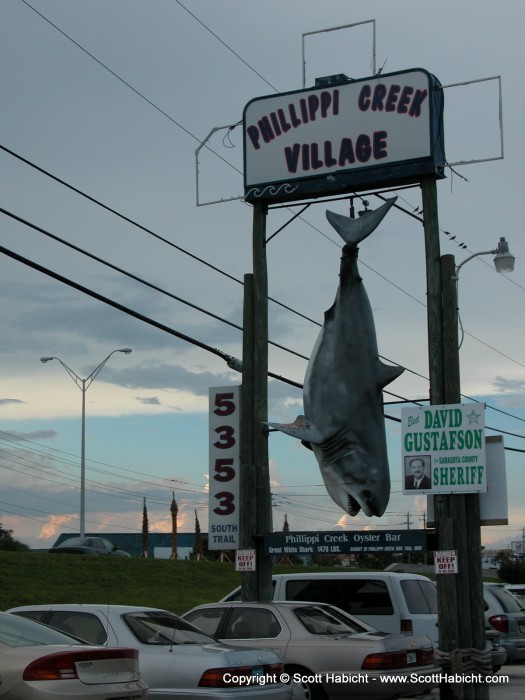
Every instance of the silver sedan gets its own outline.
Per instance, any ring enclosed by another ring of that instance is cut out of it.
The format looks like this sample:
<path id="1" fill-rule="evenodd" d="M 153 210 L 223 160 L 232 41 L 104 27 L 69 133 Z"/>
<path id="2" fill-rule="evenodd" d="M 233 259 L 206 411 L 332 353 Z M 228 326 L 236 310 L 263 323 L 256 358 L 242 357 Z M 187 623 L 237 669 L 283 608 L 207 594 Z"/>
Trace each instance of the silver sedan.
<path id="1" fill-rule="evenodd" d="M 229 643 L 275 650 L 282 656 L 289 679 L 294 686 L 294 693 L 299 697 L 302 687 L 304 697 L 314 700 L 324 700 L 328 698 L 391 698 L 416 696 L 429 691 L 436 683 L 437 668 L 434 663 L 434 653 L 429 638 L 404 634 L 382 633 L 336 607 L 321 603 L 289 602 L 261 603 L 222 602 L 198 606 L 182 616 L 207 633 Z"/>
<path id="2" fill-rule="evenodd" d="M 154 700 L 286 700 L 291 699 L 291 688 L 278 680 L 283 669 L 281 659 L 274 651 L 262 649 L 238 648 L 222 644 L 171 612 L 154 608 L 129 606 L 85 604 L 51 604 L 12 608 L 9 612 L 34 619 L 93 643 L 132 647 L 139 650 L 140 675 L 149 686 L 149 699 Z"/>
<path id="3" fill-rule="evenodd" d="M 139 679 L 138 652 L 133 649 L 99 647 L 87 646 L 60 632 L 33 621 L 0 612 L 0 699 L 5 700 L 36 700 L 41 697 L 50 700 L 62 700 L 69 697 L 79 700 L 147 700 L 146 684 Z"/>

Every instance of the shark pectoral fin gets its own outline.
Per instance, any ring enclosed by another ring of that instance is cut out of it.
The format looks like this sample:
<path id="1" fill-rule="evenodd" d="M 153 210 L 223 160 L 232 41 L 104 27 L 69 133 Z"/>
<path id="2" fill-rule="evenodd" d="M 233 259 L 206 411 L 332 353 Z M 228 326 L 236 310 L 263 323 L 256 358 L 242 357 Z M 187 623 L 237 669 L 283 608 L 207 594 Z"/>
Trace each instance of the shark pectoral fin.
<path id="1" fill-rule="evenodd" d="M 388 365 L 382 363 L 378 358 L 376 362 L 377 370 L 377 381 L 378 387 L 382 389 L 384 387 L 393 381 L 403 373 L 404 367 Z"/>
<path id="2" fill-rule="evenodd" d="M 293 423 L 286 424 L 282 423 L 265 423 L 272 429 L 277 430 L 300 440 L 304 443 L 313 443 L 315 444 L 321 442 L 323 438 L 317 428 L 302 415 L 299 415 Z"/>

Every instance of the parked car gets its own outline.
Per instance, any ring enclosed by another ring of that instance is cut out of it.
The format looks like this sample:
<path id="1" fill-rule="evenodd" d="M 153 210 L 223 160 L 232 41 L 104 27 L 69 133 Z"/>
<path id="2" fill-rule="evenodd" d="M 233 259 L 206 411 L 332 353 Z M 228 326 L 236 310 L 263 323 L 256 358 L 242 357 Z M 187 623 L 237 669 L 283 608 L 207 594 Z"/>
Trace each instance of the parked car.
<path id="1" fill-rule="evenodd" d="M 356 617 L 374 628 L 393 633 L 405 632 L 428 636 L 436 647 L 438 643 L 437 594 L 434 582 L 427 577 L 418 574 L 395 572 L 354 572 L 333 572 L 282 574 L 272 576 L 273 600 L 312 601 L 328 603 L 337 607 Z M 241 591 L 239 587 L 222 599 L 229 601 L 241 600 Z"/>
<path id="2" fill-rule="evenodd" d="M 496 629 L 489 625 L 485 627 L 485 632 L 486 648 L 490 650 L 491 656 L 492 672 L 497 673 L 501 668 L 501 667 L 507 663 L 507 653 L 505 648 L 501 642 L 501 635 Z"/>
<path id="3" fill-rule="evenodd" d="M 299 696 L 298 687 L 304 688 L 304 697 L 313 700 L 341 697 L 377 698 L 410 697 L 430 691 L 433 686 L 429 676 L 437 671 L 432 644 L 428 637 L 405 634 L 391 634 L 380 632 L 332 605 L 303 602 L 254 603 L 250 602 L 221 602 L 197 606 L 183 615 L 185 619 L 224 642 L 247 646 L 256 646 L 260 649 L 277 649 L 284 661 L 285 671 L 296 686 L 294 696 Z"/>
<path id="4" fill-rule="evenodd" d="M 65 540 L 58 545 L 49 549 L 48 552 L 52 554 L 63 554 L 67 553 L 76 554 L 99 555 L 108 555 L 130 557 L 129 553 L 116 547 L 113 543 L 106 539 L 99 537 L 74 537 Z"/>
<path id="5" fill-rule="evenodd" d="M 484 583 L 485 619 L 486 623 L 496 629 L 500 633 L 501 642 L 507 653 L 507 663 L 525 660 L 525 610 L 516 597 L 501 584 L 492 584 Z"/>
<path id="6" fill-rule="evenodd" d="M 525 608 L 525 584 L 504 584 L 505 589 L 510 591 L 512 593 L 518 598 L 521 605 Z"/>
<path id="7" fill-rule="evenodd" d="M 34 700 L 41 697 L 50 700 L 62 700 L 69 697 L 78 700 L 144 700 L 148 697 L 145 683 L 139 679 L 138 654 L 137 649 L 100 647 L 89 646 L 63 633 L 36 622 L 5 613 L 0 613 L 0 697 L 6 700 Z"/>
<path id="8" fill-rule="evenodd" d="M 178 698 L 205 700 L 291 700 L 291 688 L 279 681 L 283 666 L 280 658 L 273 650 L 238 648 L 222 644 L 171 612 L 147 607 L 95 604 L 53 604 L 11 608 L 10 613 L 39 621 L 58 629 L 66 631 L 92 643 L 138 648 L 141 676 L 149 686 L 149 699 L 154 700 L 174 700 Z M 245 683 L 248 678 L 260 677 L 268 682 Z"/>

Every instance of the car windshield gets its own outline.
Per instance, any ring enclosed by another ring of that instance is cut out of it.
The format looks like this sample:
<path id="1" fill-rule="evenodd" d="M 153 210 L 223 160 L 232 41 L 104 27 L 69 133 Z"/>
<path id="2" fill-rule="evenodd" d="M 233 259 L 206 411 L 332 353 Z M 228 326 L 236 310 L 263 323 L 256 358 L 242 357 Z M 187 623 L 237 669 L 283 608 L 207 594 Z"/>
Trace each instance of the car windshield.
<path id="1" fill-rule="evenodd" d="M 73 546 L 91 546 L 91 541 L 84 538 L 76 537 L 78 538 L 72 538 L 65 540 L 58 545 L 58 547 Z"/>
<path id="2" fill-rule="evenodd" d="M 317 635 L 346 635 L 366 631 L 367 629 L 338 609 L 330 606 L 323 607 L 313 605 L 309 606 L 303 606 L 294 608 L 294 614 L 309 633 Z"/>
<path id="3" fill-rule="evenodd" d="M 69 645 L 73 644 L 78 645 L 82 643 L 78 640 L 45 625 L 39 623 L 19 616 L 6 613 L 4 614 L 0 613 L 0 642 L 10 647 L 17 647 L 54 644 Z"/>
<path id="4" fill-rule="evenodd" d="M 216 643 L 215 639 L 205 634 L 189 623 L 173 614 L 166 611 L 150 611 L 149 610 L 123 614 L 123 620 L 133 634 L 142 644 L 155 645 L 203 644 Z"/>
<path id="5" fill-rule="evenodd" d="M 505 589 L 497 586 L 489 586 L 488 588 L 501 604 L 505 612 L 521 612 L 523 608 L 521 602 L 511 593 Z"/>
<path id="6" fill-rule="evenodd" d="M 419 579 L 402 579 L 400 582 L 408 608 L 410 613 L 415 614 L 437 614 L 437 590 L 433 582 Z"/>

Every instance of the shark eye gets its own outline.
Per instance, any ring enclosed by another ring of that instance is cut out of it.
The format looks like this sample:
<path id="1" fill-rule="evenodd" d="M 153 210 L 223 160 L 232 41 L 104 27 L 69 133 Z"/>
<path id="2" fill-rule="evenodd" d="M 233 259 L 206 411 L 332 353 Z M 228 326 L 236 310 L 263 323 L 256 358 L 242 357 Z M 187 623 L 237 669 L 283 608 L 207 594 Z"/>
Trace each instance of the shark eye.
<path id="1" fill-rule="evenodd" d="M 349 494 L 348 497 L 348 511 L 349 515 L 354 516 L 356 516 L 359 512 L 361 508 L 359 504 L 353 496 Z"/>

